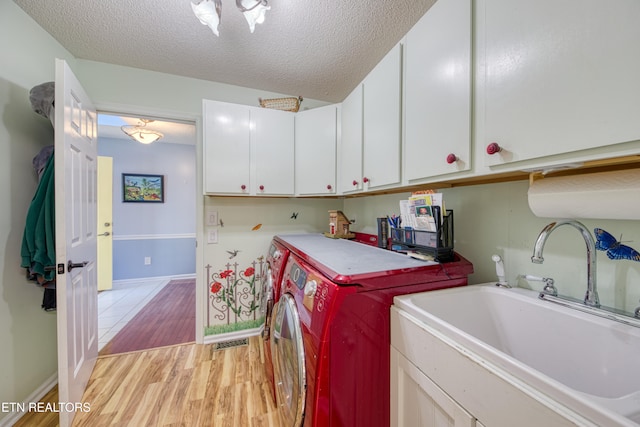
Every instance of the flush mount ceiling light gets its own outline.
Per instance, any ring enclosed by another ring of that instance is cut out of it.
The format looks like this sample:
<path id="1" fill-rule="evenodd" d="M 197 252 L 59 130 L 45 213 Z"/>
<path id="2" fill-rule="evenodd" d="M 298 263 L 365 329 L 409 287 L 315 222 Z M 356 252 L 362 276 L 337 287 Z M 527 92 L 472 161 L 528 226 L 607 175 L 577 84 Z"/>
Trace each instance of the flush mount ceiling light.
<path id="1" fill-rule="evenodd" d="M 154 122 L 154 120 L 140 118 L 138 125 L 127 125 L 121 126 L 121 130 L 130 137 L 134 140 L 140 143 L 145 144 L 150 144 L 157 141 L 164 136 L 162 133 L 148 128 L 145 126 L 149 123 Z"/>
<path id="2" fill-rule="evenodd" d="M 217 37 L 219 33 L 218 27 L 220 23 L 222 7 L 221 0 L 202 0 L 195 3 L 191 2 L 193 12 L 203 25 L 207 25 Z M 256 24 L 264 23 L 266 11 L 271 9 L 268 4 L 268 0 L 236 0 L 236 5 L 239 11 L 242 12 L 249 25 L 251 34 L 254 32 Z"/>

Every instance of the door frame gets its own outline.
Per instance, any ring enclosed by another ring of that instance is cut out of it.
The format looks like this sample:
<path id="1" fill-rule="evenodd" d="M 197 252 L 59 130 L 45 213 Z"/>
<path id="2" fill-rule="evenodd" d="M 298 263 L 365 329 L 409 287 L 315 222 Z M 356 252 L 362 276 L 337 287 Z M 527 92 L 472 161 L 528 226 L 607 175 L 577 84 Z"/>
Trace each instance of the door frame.
<path id="1" fill-rule="evenodd" d="M 104 114 L 130 116 L 134 117 L 139 116 L 151 117 L 160 120 L 191 122 L 195 125 L 196 131 L 195 152 L 196 182 L 196 203 L 195 207 L 196 221 L 196 301 L 195 342 L 199 344 L 204 344 L 204 305 L 206 301 L 202 283 L 204 260 L 204 248 L 203 244 L 204 226 L 203 167 L 201 160 L 203 153 L 203 142 L 202 119 L 201 113 L 197 115 L 189 113 L 150 108 L 139 106 L 104 103 L 94 103 L 98 115 Z"/>

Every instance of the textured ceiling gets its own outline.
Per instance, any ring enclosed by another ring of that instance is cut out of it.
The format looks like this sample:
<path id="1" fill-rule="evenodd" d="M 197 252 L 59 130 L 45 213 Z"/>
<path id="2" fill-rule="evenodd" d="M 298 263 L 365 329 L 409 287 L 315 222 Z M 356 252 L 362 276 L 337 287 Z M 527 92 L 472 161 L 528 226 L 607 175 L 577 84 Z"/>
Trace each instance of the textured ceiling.
<path id="1" fill-rule="evenodd" d="M 268 0 L 271 8 L 266 14 L 266 22 L 257 26 L 252 35 L 243 16 L 237 9 L 233 0 L 222 0 L 222 14 L 218 38 L 194 16 L 188 0 L 104 0 L 100 1 L 72 0 L 45 1 L 39 0 L 13 0 L 29 15 L 77 58 L 109 63 L 156 71 L 330 102 L 341 102 L 350 92 L 431 6 L 436 0 Z"/>

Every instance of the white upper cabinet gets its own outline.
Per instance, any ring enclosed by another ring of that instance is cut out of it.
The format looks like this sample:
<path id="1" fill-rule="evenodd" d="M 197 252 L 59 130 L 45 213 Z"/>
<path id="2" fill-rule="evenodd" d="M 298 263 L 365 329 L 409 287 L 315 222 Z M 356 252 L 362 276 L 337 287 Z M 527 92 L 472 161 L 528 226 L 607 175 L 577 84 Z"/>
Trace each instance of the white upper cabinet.
<path id="1" fill-rule="evenodd" d="M 297 195 L 331 195 L 336 193 L 336 183 L 337 143 L 340 107 L 335 104 L 296 113 L 295 118 L 295 187 Z"/>
<path id="2" fill-rule="evenodd" d="M 405 127 L 404 172 L 405 184 L 412 184 L 436 176 L 469 170 L 471 165 L 471 111 L 472 75 L 471 71 L 472 57 L 472 13 L 471 0 L 438 0 L 406 35 L 405 54 L 404 123 Z"/>
<path id="3" fill-rule="evenodd" d="M 340 185 L 339 192 L 345 194 L 362 191 L 363 187 L 362 179 L 363 161 L 362 157 L 363 143 L 363 88 L 360 83 L 342 103 L 341 111 L 342 117 L 341 147 L 339 159 L 340 169 Z"/>
<path id="4" fill-rule="evenodd" d="M 397 44 L 369 74 L 363 82 L 363 174 L 361 179 L 365 189 L 375 189 L 401 184 L 401 145 L 402 131 L 401 127 L 402 59 L 402 44 Z"/>
<path id="5" fill-rule="evenodd" d="M 215 101 L 203 100 L 204 129 L 204 190 L 208 194 L 261 195 L 294 195 L 294 113 Z"/>
<path id="6" fill-rule="evenodd" d="M 566 153 L 632 141 L 640 139 L 640 12 L 640 2 L 636 0 L 618 0 L 605 2 L 598 0 L 533 1 L 517 0 L 479 0 L 477 5 L 479 49 L 479 80 L 483 94 L 479 104 L 485 108 L 481 131 L 477 141 L 486 165 L 490 166 Z M 617 147 L 599 156 L 612 156 Z M 495 152 L 499 145 L 502 151 Z"/>
<path id="7" fill-rule="evenodd" d="M 251 140 L 250 125 L 250 111 L 247 106 L 204 100 L 203 104 L 204 126 L 204 188 L 206 193 L 239 194 L 249 194 L 250 176 L 250 146 Z"/>
<path id="8" fill-rule="evenodd" d="M 255 156 L 252 156 L 252 160 L 255 164 L 255 182 L 253 183 L 256 194 L 281 195 L 294 195 L 294 130 L 295 114 L 289 112 L 263 108 L 252 108 L 252 140 L 255 144 L 254 148 Z"/>
<path id="9" fill-rule="evenodd" d="M 401 98 L 402 82 L 401 78 L 402 56 L 402 46 L 397 44 L 342 103 L 342 132 L 340 156 L 340 193 L 345 194 L 396 186 L 401 184 Z"/>

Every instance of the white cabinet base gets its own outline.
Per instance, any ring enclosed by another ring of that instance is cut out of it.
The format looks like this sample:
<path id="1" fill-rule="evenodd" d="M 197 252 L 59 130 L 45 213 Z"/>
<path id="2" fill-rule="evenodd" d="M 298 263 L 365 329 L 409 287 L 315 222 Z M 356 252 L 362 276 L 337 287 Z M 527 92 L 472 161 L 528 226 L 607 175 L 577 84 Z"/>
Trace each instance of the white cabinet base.
<path id="1" fill-rule="evenodd" d="M 392 346 L 391 351 L 391 425 L 402 427 L 428 426 L 433 427 L 476 427 L 476 420 L 415 366 L 396 350 Z"/>

